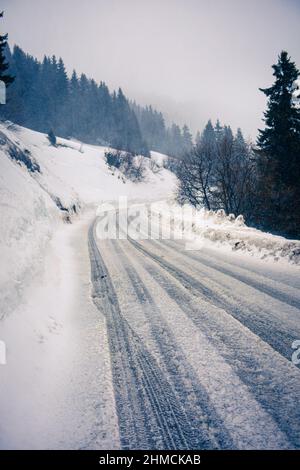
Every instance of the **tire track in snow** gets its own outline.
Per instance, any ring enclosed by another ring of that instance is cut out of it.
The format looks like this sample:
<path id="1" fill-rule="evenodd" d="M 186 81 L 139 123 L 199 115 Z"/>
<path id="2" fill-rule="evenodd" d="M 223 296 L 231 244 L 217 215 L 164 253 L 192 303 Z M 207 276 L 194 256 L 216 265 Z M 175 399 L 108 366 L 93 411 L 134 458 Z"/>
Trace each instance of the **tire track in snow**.
<path id="1" fill-rule="evenodd" d="M 166 257 L 166 252 L 170 248 L 156 241 L 147 241 L 148 246 L 155 249 L 152 251 L 147 247 L 145 243 L 130 239 L 131 243 L 139 250 L 154 260 L 178 280 L 189 290 L 197 295 L 201 294 L 212 304 L 225 310 L 275 349 L 286 358 L 290 360 L 291 354 L 291 343 L 300 336 L 300 329 L 295 322 L 288 328 L 284 323 L 283 319 L 279 317 L 276 311 L 263 309 L 262 307 L 251 304 L 247 299 L 238 297 L 238 292 L 223 286 L 221 281 L 217 281 L 209 278 L 209 273 L 202 271 L 200 265 L 195 268 L 192 260 L 190 260 L 189 269 L 188 273 L 184 267 L 184 257 L 176 251 L 172 250 L 176 255 L 176 265 Z M 180 259 L 180 255 L 183 260 L 179 267 Z M 290 322 L 286 314 L 286 323 Z M 157 254 L 157 249 L 159 249 L 161 254 Z M 256 296 L 256 300 L 259 301 L 259 296 Z M 288 310 L 293 307 L 287 306 Z M 294 316 L 296 310 L 293 309 Z M 283 311 L 279 313 L 283 316 Z M 161 250 L 164 250 L 163 255 Z"/>
<path id="2" fill-rule="evenodd" d="M 193 251 L 193 255 L 190 251 L 182 249 L 184 247 L 173 240 L 166 240 L 166 245 L 176 251 L 190 259 L 222 273 L 256 289 L 257 290 L 293 307 L 300 309 L 300 293 L 294 288 L 281 284 L 277 281 L 271 281 L 265 278 L 261 275 L 255 274 L 235 266 L 230 265 L 219 260 L 214 260 L 212 256 L 208 256 L 204 253 L 200 251 Z"/>
<path id="3" fill-rule="evenodd" d="M 154 448 L 161 449 L 189 449 L 190 445 L 185 435 L 190 425 L 186 418 L 186 414 L 155 360 L 146 348 L 139 337 L 132 329 L 120 311 L 116 294 L 107 269 L 100 254 L 94 238 L 94 224 L 89 231 L 89 246 L 91 263 L 93 290 L 93 299 L 95 304 L 106 317 L 112 364 L 112 369 L 115 391 L 119 423 L 121 444 L 123 449 L 149 449 Z"/>
<path id="4" fill-rule="evenodd" d="M 194 370 L 201 384 L 206 390 L 214 408 L 223 421 L 223 426 L 228 430 L 234 443 L 233 447 L 242 449 L 251 448 L 293 448 L 286 435 L 280 430 L 272 416 L 264 410 L 248 388 L 242 383 L 234 372 L 230 364 L 223 360 L 218 351 L 212 344 L 210 340 L 198 329 L 194 325 L 182 310 L 147 272 L 141 267 L 136 267 L 144 257 L 132 256 L 132 262 L 138 271 L 139 275 L 155 297 L 156 306 L 164 313 L 164 317 L 173 333 L 179 346 L 183 350 L 190 365 Z"/>
<path id="5" fill-rule="evenodd" d="M 163 269 L 154 261 L 145 256 L 143 266 L 148 272 L 162 287 L 194 323 L 196 327 L 202 331 L 223 357 L 231 366 L 239 377 L 267 412 L 274 418 L 282 432 L 286 434 L 291 444 L 296 447 L 300 447 L 300 401 L 299 397 L 300 383 L 300 371 L 293 365 L 256 336 L 252 332 L 224 310 L 213 306 L 206 302 L 199 302 L 197 297 L 183 287 L 181 283 Z"/>
<path id="6" fill-rule="evenodd" d="M 112 242 L 112 249 L 117 255 L 136 295 L 136 302 L 140 303 L 144 314 L 151 328 L 151 333 L 155 340 L 160 352 L 160 363 L 162 362 L 177 396 L 177 399 L 181 402 L 184 407 L 190 423 L 190 429 L 188 429 L 190 448 L 212 449 L 213 448 L 232 448 L 233 444 L 229 435 L 215 411 L 206 392 L 197 379 L 169 328 L 156 304 L 154 299 L 126 253 L 128 250 L 128 242 L 124 241 L 119 242 L 114 240 Z M 192 395 L 196 398 L 191 402 Z"/>
<path id="7" fill-rule="evenodd" d="M 94 299 L 100 310 L 104 308 L 109 331 L 117 405 L 120 404 L 119 414 L 122 448 L 178 448 L 178 435 L 181 444 L 186 441 L 182 432 L 183 424 L 180 404 L 157 362 L 145 347 L 140 336 L 136 334 L 121 313 L 119 308 L 109 310 L 119 302 L 110 278 L 99 252 L 100 264 L 94 272 L 93 281 L 96 295 Z M 167 311 L 169 325 L 181 349 L 188 349 L 191 341 L 198 345 L 197 354 L 188 355 L 189 362 L 198 372 L 198 377 L 207 390 L 214 408 L 221 417 L 224 425 L 229 431 L 234 439 L 234 448 L 290 448 L 291 444 L 280 430 L 271 416 L 260 407 L 254 396 L 236 376 L 231 365 L 223 361 L 210 339 L 198 333 L 191 325 L 184 325 L 185 315 L 177 303 L 174 312 Z M 138 269 L 138 275 L 150 291 L 151 298 L 157 293 L 153 289 L 153 276 L 146 280 Z M 182 320 L 178 323 L 191 330 L 188 335 L 183 335 L 172 316 L 173 312 Z M 172 302 L 164 286 L 162 297 L 170 302 L 170 308 L 173 309 Z M 166 304 L 161 304 L 162 300 L 159 295 L 155 304 L 161 312 Z M 135 265 L 145 259 L 144 255 L 133 260 Z M 168 407 L 171 400 L 175 418 Z M 92 267 L 95 261 L 91 253 Z M 166 267 L 160 266 L 165 273 Z M 220 387 L 220 383 L 224 383 L 224 388 Z M 96 252 L 90 245 L 91 252 Z M 115 322 L 110 318 L 113 314 Z M 192 292 L 186 294 L 192 297 Z M 145 420 L 145 407 L 147 415 Z M 107 301 L 110 305 L 107 309 Z M 161 396 L 167 389 L 167 393 Z M 95 285 L 100 282 L 101 286 Z M 119 338 L 116 329 L 120 334 Z"/>

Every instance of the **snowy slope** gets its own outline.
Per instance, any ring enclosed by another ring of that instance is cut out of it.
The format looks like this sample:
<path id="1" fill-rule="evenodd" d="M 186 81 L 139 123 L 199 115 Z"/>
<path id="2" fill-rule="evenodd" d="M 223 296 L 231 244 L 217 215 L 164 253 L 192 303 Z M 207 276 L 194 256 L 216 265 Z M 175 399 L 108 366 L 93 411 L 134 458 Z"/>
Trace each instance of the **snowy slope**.
<path id="1" fill-rule="evenodd" d="M 105 148 L 89 146 L 60 139 L 58 148 L 50 147 L 45 135 L 7 123 L 0 125 L 0 257 L 0 340 L 6 343 L 6 365 L 0 364 L 0 448 L 113 448 L 119 446 L 118 433 L 105 322 L 93 305 L 90 296 L 90 264 L 86 237 L 89 224 L 96 214 L 96 206 L 104 200 L 115 200 L 121 195 L 133 200 L 170 197 L 175 181 L 174 176 L 162 168 L 158 173 L 151 170 L 149 159 L 146 180 L 141 183 L 129 182 L 117 172 L 113 175 L 103 160 Z M 28 167 L 18 161 L 23 158 Z M 89 395 L 84 394 L 89 383 Z M 64 223 L 71 218 L 72 224 Z"/>
<path id="2" fill-rule="evenodd" d="M 150 170 L 148 159 L 144 159 L 148 167 L 146 179 L 143 183 L 138 184 L 123 178 L 118 178 L 118 173 L 113 174 L 108 168 L 105 162 L 104 153 L 108 148 L 84 144 L 59 138 L 57 148 L 50 146 L 47 137 L 43 134 L 19 127 L 13 126 L 15 130 L 11 131 L 6 128 L 5 133 L 13 141 L 21 141 L 41 167 L 41 175 L 37 175 L 37 180 L 46 191 L 60 198 L 65 206 L 70 207 L 76 202 L 82 205 L 100 203 L 104 200 L 108 201 L 115 200 L 120 196 L 126 196 L 130 199 L 160 199 L 170 196 L 174 187 L 175 179 L 171 173 L 162 168 L 158 174 Z M 162 161 L 164 156 L 153 152 L 153 159 Z"/>
<path id="3" fill-rule="evenodd" d="M 0 209 L 1 215 L 0 238 L 0 254 L 1 258 L 0 273 L 0 298 L 1 318 L 6 315 L 19 303 L 21 292 L 34 273 L 39 263 L 42 254 L 59 220 L 59 213 L 55 204 L 48 195 L 35 182 L 26 169 L 11 160 L 2 150 L 0 156 Z"/>
<path id="4" fill-rule="evenodd" d="M 148 200 L 169 197 L 174 187 L 175 177 L 162 167 L 158 173 L 151 171 L 147 160 L 148 168 L 145 182 L 135 183 L 126 179 L 117 172 L 113 173 L 106 165 L 104 157 L 105 148 L 87 145 L 58 138 L 59 147 L 51 147 L 45 135 L 7 123 L 0 126 L 1 135 L 8 139 L 9 145 L 26 151 L 32 160 L 39 165 L 40 171 L 30 172 L 11 158 L 6 144 L 0 147 L 0 204 L 1 209 L 0 248 L 1 252 L 0 285 L 1 290 L 0 304 L 2 317 L 14 305 L 18 305 L 19 299 L 15 292 L 19 292 L 26 284 L 25 279 L 30 270 L 34 270 L 45 247 L 60 220 L 66 217 L 68 211 L 72 215 L 85 207 L 94 206 L 108 200 L 117 200 L 119 196 L 127 196 L 129 200 Z"/>

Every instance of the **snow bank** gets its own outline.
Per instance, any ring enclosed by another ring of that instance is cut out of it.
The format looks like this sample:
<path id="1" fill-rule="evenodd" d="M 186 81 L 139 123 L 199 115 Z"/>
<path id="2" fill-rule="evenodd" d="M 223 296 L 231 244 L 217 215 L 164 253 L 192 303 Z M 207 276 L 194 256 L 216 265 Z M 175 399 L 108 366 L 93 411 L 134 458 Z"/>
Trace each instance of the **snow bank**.
<path id="1" fill-rule="evenodd" d="M 0 322 L 0 338 L 6 343 L 7 353 L 7 364 L 0 366 L 0 449 L 92 449 L 119 448 L 118 424 L 112 382 L 108 341 L 107 337 L 105 319 L 95 307 L 90 296 L 90 266 L 87 241 L 84 236 L 94 215 L 93 211 L 84 215 L 72 224 L 60 225 L 48 245 L 42 269 L 34 276 L 24 298 L 20 300 L 13 312 Z"/>
<path id="2" fill-rule="evenodd" d="M 152 212 L 160 213 L 163 219 L 172 224 L 175 236 L 181 236 L 194 241 L 194 245 L 189 244 L 190 247 L 201 248 L 204 241 L 212 243 L 219 248 L 228 249 L 235 252 L 242 252 L 264 259 L 277 261 L 284 260 L 296 265 L 300 265 L 300 241 L 295 240 L 291 240 L 255 229 L 247 226 L 242 215 L 236 217 L 232 214 L 226 216 L 225 212 L 221 210 L 217 212 L 212 211 L 208 211 L 204 209 L 198 210 L 193 209 L 189 206 L 180 206 L 171 201 L 164 201 L 157 204 L 152 208 Z"/>
<path id="3" fill-rule="evenodd" d="M 33 180 L 28 171 L 14 162 L 0 149 L 0 214 L 1 218 L 0 233 L 0 319 L 9 314 L 19 303 L 22 292 L 40 265 L 44 250 L 57 224 L 59 217 L 58 211 L 53 201 Z"/>
<path id="4" fill-rule="evenodd" d="M 300 241 L 291 241 L 284 238 L 249 227 L 245 224 L 244 219 L 240 214 L 236 219 L 234 215 L 226 216 L 223 212 L 215 213 L 211 213 L 203 210 L 201 216 L 203 220 L 203 224 L 196 228 L 195 232 L 204 238 L 220 244 L 228 244 L 232 250 L 246 252 L 264 259 L 273 259 L 276 261 L 283 259 L 295 264 L 300 264 Z"/>

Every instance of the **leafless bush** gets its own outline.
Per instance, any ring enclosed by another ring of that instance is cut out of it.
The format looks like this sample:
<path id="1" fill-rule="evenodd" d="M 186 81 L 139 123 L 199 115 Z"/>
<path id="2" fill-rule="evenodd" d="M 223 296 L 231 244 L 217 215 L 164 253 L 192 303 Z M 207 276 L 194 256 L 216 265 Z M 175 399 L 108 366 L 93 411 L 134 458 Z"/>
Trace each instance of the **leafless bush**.
<path id="1" fill-rule="evenodd" d="M 106 163 L 111 167 L 119 169 L 126 177 L 132 181 L 137 182 L 141 182 L 145 177 L 146 168 L 143 156 L 135 156 L 129 152 L 123 152 L 119 150 L 114 151 L 109 151 L 105 153 Z"/>
<path id="2" fill-rule="evenodd" d="M 151 171 L 155 174 L 157 174 L 161 172 L 162 168 L 163 167 L 159 166 L 155 160 L 151 159 L 150 162 L 149 167 Z"/>
<path id="3" fill-rule="evenodd" d="M 253 156 L 250 144 L 245 142 L 240 131 L 234 138 L 230 128 L 225 127 L 218 139 L 214 136 L 214 131 L 210 123 L 209 136 L 204 134 L 197 144 L 178 165 L 176 173 L 179 181 L 178 185 L 177 198 L 179 202 L 188 202 L 195 206 L 203 206 L 210 210 L 222 209 L 228 214 L 238 214 L 243 213 L 248 219 L 254 211 L 253 203 L 255 199 L 256 177 Z"/>

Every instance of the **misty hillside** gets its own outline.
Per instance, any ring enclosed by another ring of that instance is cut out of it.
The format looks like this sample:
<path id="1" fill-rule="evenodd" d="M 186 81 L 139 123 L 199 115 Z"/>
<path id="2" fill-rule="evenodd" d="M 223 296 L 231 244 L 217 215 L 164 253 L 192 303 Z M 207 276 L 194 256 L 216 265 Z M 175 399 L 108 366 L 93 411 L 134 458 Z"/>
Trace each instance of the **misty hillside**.
<path id="1" fill-rule="evenodd" d="M 77 138 L 85 142 L 100 145 L 109 145 L 115 148 L 149 156 L 149 151 L 153 150 L 179 157 L 192 147 L 192 136 L 186 124 L 182 129 L 174 123 L 170 128 L 166 125 L 163 115 L 155 110 L 150 106 L 143 107 L 129 101 L 121 89 L 111 92 L 106 84 L 102 81 L 98 84 L 94 79 L 90 79 L 84 74 L 78 76 L 75 70 L 69 78 L 62 58 L 50 57 L 45 56 L 42 62 L 24 52 L 19 46 L 14 46 L 12 54 L 7 44 L 6 51 L 6 58 L 9 64 L 9 73 L 15 78 L 7 90 L 7 105 L 0 110 L 1 116 L 17 124 L 42 132 L 47 133 L 51 130 L 59 136 Z"/>

